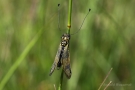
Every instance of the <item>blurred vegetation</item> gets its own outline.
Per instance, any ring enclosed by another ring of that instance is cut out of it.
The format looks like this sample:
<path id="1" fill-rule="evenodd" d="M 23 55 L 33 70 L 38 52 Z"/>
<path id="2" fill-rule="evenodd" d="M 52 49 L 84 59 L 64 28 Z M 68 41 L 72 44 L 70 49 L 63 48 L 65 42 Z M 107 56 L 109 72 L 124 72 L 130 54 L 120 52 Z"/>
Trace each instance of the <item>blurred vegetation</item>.
<path id="1" fill-rule="evenodd" d="M 86 19 L 80 32 L 76 34 L 71 36 L 70 47 L 70 52 L 72 72 L 72 76 L 69 80 L 64 76 L 63 90 L 97 90 L 112 66 L 113 69 L 107 80 L 103 85 L 102 90 L 109 81 L 112 81 L 112 83 L 108 88 L 108 90 L 135 90 L 135 60 L 135 17 L 134 19 L 135 12 L 134 8 L 135 2 L 134 0 L 115 0 L 111 1 L 105 0 L 81 0 L 77 1 L 73 0 L 72 17 L 72 24 L 71 33 L 76 32 L 79 28 L 84 18 L 87 13 L 89 8 L 91 8 L 91 11 Z M 5 85 L 3 90 L 54 90 L 54 83 L 57 89 L 58 86 L 61 70 L 56 70 L 51 77 L 48 75 L 51 67 L 60 42 L 60 38 L 62 33 L 66 32 L 67 28 L 68 0 L 1 0 L 0 3 L 0 86 L 2 80 L 7 73 L 9 69 L 13 67 L 14 64 L 26 49 L 33 39 L 37 37 L 37 33 L 41 30 L 43 30 L 39 37 L 37 41 L 30 46 L 28 51 L 22 60 L 17 68 L 10 77 Z M 60 27 L 63 32 L 61 33 L 58 28 L 58 9 L 57 5 L 59 3 L 61 4 L 60 9 Z"/>

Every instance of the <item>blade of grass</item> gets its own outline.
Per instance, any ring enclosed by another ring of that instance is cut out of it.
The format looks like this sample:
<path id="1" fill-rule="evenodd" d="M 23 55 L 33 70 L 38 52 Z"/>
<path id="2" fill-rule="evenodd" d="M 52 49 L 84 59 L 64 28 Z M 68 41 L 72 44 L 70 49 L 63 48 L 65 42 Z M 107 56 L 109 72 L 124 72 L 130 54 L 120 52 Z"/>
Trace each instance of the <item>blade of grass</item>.
<path id="1" fill-rule="evenodd" d="M 14 72 L 24 59 L 31 49 L 35 44 L 41 35 L 43 30 L 42 28 L 32 40 L 26 47 L 22 53 L 18 58 L 16 61 L 11 67 L 6 74 L 2 80 L 0 84 L 0 90 L 3 90 L 4 87 L 7 82 L 10 78 Z"/>
<path id="2" fill-rule="evenodd" d="M 106 90 L 111 83 L 113 82 L 111 80 L 104 89 L 105 90 Z"/>
<path id="3" fill-rule="evenodd" d="M 104 80 L 103 81 L 98 89 L 99 90 L 100 90 L 104 83 L 108 77 L 113 68 L 111 68 L 108 73 Z"/>

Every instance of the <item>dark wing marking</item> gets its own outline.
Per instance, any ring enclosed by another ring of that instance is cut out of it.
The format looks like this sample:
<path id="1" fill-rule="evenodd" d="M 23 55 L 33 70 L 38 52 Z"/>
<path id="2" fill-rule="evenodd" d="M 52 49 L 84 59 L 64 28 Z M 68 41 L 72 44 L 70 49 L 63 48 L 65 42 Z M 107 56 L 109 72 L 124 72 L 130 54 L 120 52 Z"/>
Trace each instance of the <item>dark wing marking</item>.
<path id="1" fill-rule="evenodd" d="M 61 62 L 62 52 L 62 48 L 61 44 L 60 44 L 57 52 L 55 58 L 54 62 L 51 68 L 51 70 L 49 74 L 51 76 L 55 69 L 58 67 L 58 68 L 61 67 Z"/>
<path id="2" fill-rule="evenodd" d="M 64 48 L 62 59 L 62 62 L 65 74 L 66 75 L 68 79 L 70 79 L 72 72 L 71 73 L 70 62 L 70 57 L 69 52 L 68 45 L 65 47 Z"/>

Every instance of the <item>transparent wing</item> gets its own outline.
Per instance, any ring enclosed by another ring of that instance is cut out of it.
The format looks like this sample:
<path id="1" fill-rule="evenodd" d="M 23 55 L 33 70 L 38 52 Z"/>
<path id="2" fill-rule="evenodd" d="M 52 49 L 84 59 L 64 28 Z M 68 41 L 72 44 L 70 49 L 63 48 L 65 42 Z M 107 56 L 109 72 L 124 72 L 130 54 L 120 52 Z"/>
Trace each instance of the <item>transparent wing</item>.
<path id="1" fill-rule="evenodd" d="M 60 59 L 61 61 L 62 48 L 61 44 L 60 43 L 58 50 L 56 54 L 55 59 L 50 71 L 49 75 L 51 76 L 55 69 L 58 67 L 58 68 L 61 67 L 61 63 Z"/>
<path id="2" fill-rule="evenodd" d="M 72 72 L 71 73 L 70 62 L 70 56 L 69 52 L 68 45 L 64 48 L 64 51 L 62 57 L 62 62 L 65 74 L 66 75 L 68 79 L 70 79 Z"/>

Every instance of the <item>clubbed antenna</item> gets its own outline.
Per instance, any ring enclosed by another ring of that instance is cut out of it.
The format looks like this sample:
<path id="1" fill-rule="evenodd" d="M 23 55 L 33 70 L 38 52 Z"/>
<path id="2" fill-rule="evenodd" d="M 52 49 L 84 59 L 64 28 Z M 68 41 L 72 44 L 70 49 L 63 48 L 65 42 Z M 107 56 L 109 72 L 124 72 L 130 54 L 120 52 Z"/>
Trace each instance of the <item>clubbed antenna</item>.
<path id="1" fill-rule="evenodd" d="M 61 32 L 60 27 L 60 12 L 59 8 L 60 4 L 58 4 L 58 27 Z"/>
<path id="2" fill-rule="evenodd" d="M 81 30 L 82 26 L 84 23 L 84 22 L 88 15 L 91 10 L 90 8 L 89 10 L 85 17 L 84 18 L 82 23 L 79 29 L 80 30 L 78 30 L 74 33 L 70 35 L 72 35 L 77 33 Z"/>

